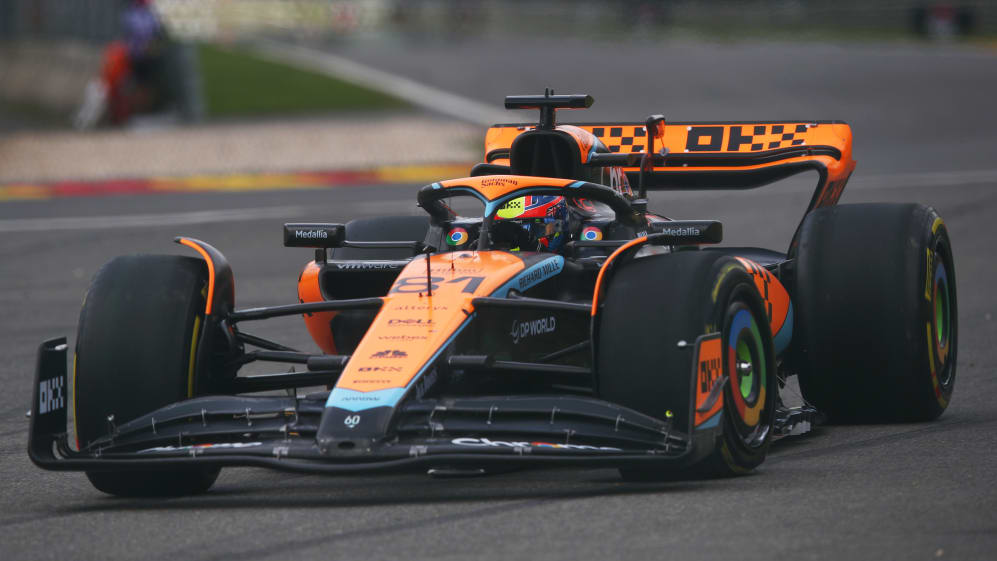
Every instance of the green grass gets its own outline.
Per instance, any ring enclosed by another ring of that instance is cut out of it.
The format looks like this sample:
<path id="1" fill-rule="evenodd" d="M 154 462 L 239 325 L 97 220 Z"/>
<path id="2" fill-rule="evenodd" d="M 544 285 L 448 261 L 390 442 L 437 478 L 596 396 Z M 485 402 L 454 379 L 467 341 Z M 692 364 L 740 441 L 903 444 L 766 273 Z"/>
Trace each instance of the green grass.
<path id="1" fill-rule="evenodd" d="M 248 117 L 315 112 L 380 110 L 405 108 L 410 106 L 400 99 L 341 80 L 278 63 L 263 60 L 245 52 L 202 43 L 198 49 L 207 113 L 209 117 Z"/>

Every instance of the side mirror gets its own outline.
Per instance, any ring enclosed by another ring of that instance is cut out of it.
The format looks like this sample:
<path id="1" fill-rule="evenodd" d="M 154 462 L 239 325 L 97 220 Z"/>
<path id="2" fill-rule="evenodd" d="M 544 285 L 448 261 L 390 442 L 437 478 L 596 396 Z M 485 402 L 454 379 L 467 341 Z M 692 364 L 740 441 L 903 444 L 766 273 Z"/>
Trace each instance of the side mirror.
<path id="1" fill-rule="evenodd" d="M 719 221 L 705 220 L 677 220 L 675 221 L 662 221 L 649 223 L 649 232 L 655 239 L 654 243 L 661 245 L 679 245 L 712 244 L 723 242 L 723 226 Z"/>
<path id="2" fill-rule="evenodd" d="M 288 223 L 283 226 L 284 247 L 333 248 L 340 247 L 345 239 L 345 225 L 336 223 Z"/>

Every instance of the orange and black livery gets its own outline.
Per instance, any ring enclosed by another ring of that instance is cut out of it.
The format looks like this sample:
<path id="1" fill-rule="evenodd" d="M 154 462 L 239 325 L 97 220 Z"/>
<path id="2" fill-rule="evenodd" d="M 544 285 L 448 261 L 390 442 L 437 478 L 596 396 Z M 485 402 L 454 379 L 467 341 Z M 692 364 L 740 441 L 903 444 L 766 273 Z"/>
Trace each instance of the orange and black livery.
<path id="1" fill-rule="evenodd" d="M 436 474 L 469 475 L 521 467 L 615 467 L 626 479 L 668 478 L 676 473 L 743 474 L 761 465 L 773 440 L 804 433 L 828 418 L 864 422 L 935 419 L 949 404 L 955 381 L 958 329 L 953 253 L 945 224 L 932 208 L 916 204 L 838 204 L 853 169 L 851 128 L 835 120 L 673 122 L 658 114 L 637 122 L 560 124 L 558 111 L 591 107 L 590 95 L 508 96 L 505 107 L 540 111 L 536 122 L 494 125 L 486 133 L 483 160 L 461 178 L 443 178 L 412 193 L 421 216 L 382 216 L 341 223 L 285 223 L 283 245 L 315 251 L 297 277 L 297 301 L 257 308 L 237 308 L 234 272 L 220 251 L 202 240 L 176 238 L 196 255 L 122 256 L 100 270 L 84 302 L 70 379 L 65 338 L 48 340 L 39 349 L 29 446 L 30 459 L 45 469 L 85 471 L 95 487 L 115 495 L 189 494 L 207 491 L 223 466 L 251 466 L 328 475 L 424 469 Z M 680 219 L 650 210 L 658 191 L 753 189 L 802 172 L 816 172 L 816 186 L 792 237 L 780 248 L 745 247 L 725 239 L 723 224 L 714 218 Z M 302 349 L 251 333 L 253 323 L 286 316 L 301 316 L 317 350 Z M 805 402 L 788 407 L 780 394 L 791 376 L 798 376 Z M 65 426 L 73 399 L 75 447 Z"/>

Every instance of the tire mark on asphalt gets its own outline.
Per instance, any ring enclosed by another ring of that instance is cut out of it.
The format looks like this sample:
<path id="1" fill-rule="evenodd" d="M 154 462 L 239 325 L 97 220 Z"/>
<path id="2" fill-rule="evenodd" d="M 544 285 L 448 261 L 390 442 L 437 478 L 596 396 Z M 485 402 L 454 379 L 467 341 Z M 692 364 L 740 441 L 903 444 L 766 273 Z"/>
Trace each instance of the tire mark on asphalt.
<path id="1" fill-rule="evenodd" d="M 991 169 L 979 169 L 977 170 L 960 170 L 928 171 L 901 173 L 874 174 L 855 177 L 852 186 L 861 189 L 903 189 L 932 187 L 957 187 L 994 184 L 997 180 L 997 170 Z"/>
<path id="2" fill-rule="evenodd" d="M 286 206 L 219 210 L 191 211 L 172 213 L 107 215 L 103 216 L 75 216 L 44 218 L 22 218 L 0 219 L 0 233 L 21 234 L 54 231 L 97 231 L 123 229 L 145 230 L 155 228 L 209 224 L 214 225 L 225 222 L 245 222 L 263 219 L 288 220 L 301 218 L 315 213 L 314 208 L 302 206 Z M 413 212 L 415 201 L 393 199 L 373 202 L 352 203 L 353 217 L 378 216 L 386 213 L 416 215 L 425 214 Z M 20 254 L 37 252 L 39 250 L 26 250 L 20 244 L 16 249 Z M 48 244 L 53 247 L 66 248 L 66 241 Z M 83 245 L 93 242 L 88 239 Z"/>
<path id="3" fill-rule="evenodd" d="M 601 487 L 589 490 L 585 489 L 573 490 L 549 496 L 484 507 L 462 512 L 413 521 L 404 521 L 381 526 L 318 536 L 305 539 L 295 539 L 259 547 L 253 547 L 237 552 L 229 551 L 202 558 L 211 561 L 221 561 L 234 558 L 247 559 L 262 559 L 278 555 L 284 556 L 301 552 L 317 546 L 328 546 L 345 541 L 374 537 L 383 537 L 390 533 L 444 525 L 460 521 L 484 518 L 511 512 L 523 511 L 552 503 L 589 498 L 606 495 L 646 494 L 668 490 L 664 483 L 650 486 L 636 485 L 629 485 L 619 482 L 609 488 Z M 172 551 L 166 557 L 170 559 L 174 559 L 189 552 L 201 552 L 204 546 L 193 545 L 188 548 Z"/>
<path id="4" fill-rule="evenodd" d="M 963 218 L 977 214 L 984 213 L 990 214 L 994 205 L 994 201 L 997 201 L 997 191 L 993 190 L 991 185 L 991 189 L 984 193 L 980 200 L 973 200 L 954 204 L 946 206 L 945 211 L 945 218 L 951 224 L 955 218 L 959 218 L 961 223 Z"/>
<path id="5" fill-rule="evenodd" d="M 296 539 L 260 547 L 256 547 L 238 552 L 228 551 L 203 558 L 210 561 L 224 561 L 235 558 L 244 559 L 260 559 L 278 555 L 285 555 L 323 545 L 327 546 L 342 541 L 376 537 L 382 538 L 387 534 L 400 531 L 432 527 L 465 520 L 478 519 L 505 513 L 533 508 L 547 502 L 548 499 L 534 499 L 523 501 L 518 501 L 510 504 L 494 505 L 470 511 L 451 514 L 415 521 L 405 521 L 372 528 L 367 528 L 328 535 L 321 535 L 306 539 Z M 175 558 L 178 552 L 172 552 L 169 558 Z"/>
<path id="6" fill-rule="evenodd" d="M 6 409 L 0 411 L 0 421 L 7 421 L 8 415 L 11 419 L 15 418 L 19 415 L 23 418 L 26 412 L 31 408 L 29 403 L 22 406 L 18 406 L 10 407 Z"/>
<path id="7" fill-rule="evenodd" d="M 28 431 L 28 427 L 23 427 L 21 428 L 3 432 L 0 432 L 0 438 L 2 438 L 16 434 L 24 434 L 26 435 Z"/>
<path id="8" fill-rule="evenodd" d="M 120 228 L 142 228 L 200 224 L 214 224 L 220 222 L 250 221 L 259 219 L 297 217 L 313 212 L 309 207 L 299 206 L 283 206 L 279 207 L 247 208 L 151 214 L 64 217 L 39 219 L 35 218 L 17 218 L 0 220 L 0 232 L 6 233 L 23 232 L 47 232 L 67 230 L 86 230 Z"/>
<path id="9" fill-rule="evenodd" d="M 802 460 L 901 441 L 934 433 L 961 429 L 967 426 L 983 426 L 997 423 L 997 419 L 970 417 L 944 421 L 906 431 L 873 437 L 820 448 L 773 454 L 766 460 L 765 465 L 772 465 L 788 461 Z M 80 505 L 63 512 L 19 517 L 0 521 L 0 529 L 33 522 L 73 516 L 95 511 L 164 510 L 174 508 L 184 509 L 191 508 L 197 509 L 212 508 L 196 500 L 194 502 L 178 503 L 171 501 L 142 502 L 125 504 L 115 501 L 98 505 Z M 630 494 L 643 494 L 675 489 L 673 483 L 693 483 L 689 480 L 650 486 L 629 486 L 621 484 L 614 488 L 595 488 L 560 493 L 540 499 L 516 502 L 524 507 L 537 505 L 544 502 L 607 495 Z M 259 505 L 260 499 L 248 499 L 223 503 L 219 508 L 231 509 L 250 508 Z M 317 502 L 295 500 L 288 504 L 287 508 L 306 508 L 328 506 L 330 501 L 323 499 Z M 312 540 L 318 543 L 324 540 L 337 538 L 350 539 L 367 535 L 368 530 L 359 532 L 347 533 L 335 536 L 325 536 L 320 540 Z M 501 506 L 481 509 L 482 517 L 493 511 L 497 513 L 510 509 L 510 505 Z M 392 525 L 377 531 L 387 531 L 420 526 L 399 525 L 396 529 Z M 396 504 L 400 501 L 375 501 L 364 502 L 369 506 L 373 504 Z M 272 547 L 285 551 L 293 548 L 285 544 Z M 21 451 L 0 451 L 0 455 L 12 455 Z M 288 544 L 307 544 L 298 540 L 292 540 Z M 413 502 L 437 502 L 421 499 Z M 344 506 L 359 506 L 350 502 Z M 212 498 L 211 493 L 204 498 Z M 215 494 L 214 498 L 222 498 Z"/>
<path id="10" fill-rule="evenodd" d="M 510 492 L 504 485 L 499 492 L 490 488 L 476 495 L 464 494 L 457 496 L 378 497 L 370 498 L 366 491 L 363 499 L 315 497 L 300 498 L 295 496 L 284 496 L 278 499 L 263 497 L 250 491 L 214 491 L 200 496 L 158 499 L 127 499 L 102 496 L 102 500 L 89 500 L 63 505 L 47 512 L 0 519 L 0 529 L 27 524 L 89 515 L 94 513 L 125 514 L 132 512 L 202 511 L 215 510 L 277 509 L 350 508 L 412 504 L 487 502 L 525 497 L 533 497 L 515 504 L 528 504 L 604 496 L 641 495 L 667 492 L 672 493 L 695 492 L 705 485 L 700 481 L 691 480 L 654 483 L 629 484 L 615 479 L 607 485 L 603 480 L 597 480 L 573 489 L 548 489 L 542 498 L 537 498 L 537 490 Z M 197 544 L 170 553 L 171 560 L 177 552 L 200 551 L 204 548 Z M 315 476 L 305 474 L 286 474 L 287 479 L 297 479 Z M 498 505 L 479 510 L 490 512 L 510 505 Z M 283 545 L 281 552 L 294 548 Z M 290 544 L 302 543 L 298 540 L 289 540 Z M 360 487 L 368 489 L 361 481 Z"/>
<path id="11" fill-rule="evenodd" d="M 963 428 L 968 425 L 983 426 L 997 423 L 997 419 L 966 418 L 944 421 L 906 431 L 862 439 L 824 447 L 783 453 L 768 457 L 765 461 L 764 465 L 776 464 L 785 461 L 804 459 L 834 454 L 850 450 L 877 446 L 919 437 L 930 433 L 951 431 Z"/>
<path id="12" fill-rule="evenodd" d="M 944 218 L 947 223 L 960 222 L 966 217 L 982 213 L 990 213 L 994 203 L 997 199 L 997 192 L 994 188 L 997 182 L 992 183 L 981 183 L 969 185 L 975 187 L 981 187 L 985 189 L 973 190 L 976 197 L 956 203 L 944 205 Z M 886 194 L 892 187 L 875 186 L 866 188 L 867 193 L 881 193 Z M 953 220 L 959 217 L 959 221 Z"/>

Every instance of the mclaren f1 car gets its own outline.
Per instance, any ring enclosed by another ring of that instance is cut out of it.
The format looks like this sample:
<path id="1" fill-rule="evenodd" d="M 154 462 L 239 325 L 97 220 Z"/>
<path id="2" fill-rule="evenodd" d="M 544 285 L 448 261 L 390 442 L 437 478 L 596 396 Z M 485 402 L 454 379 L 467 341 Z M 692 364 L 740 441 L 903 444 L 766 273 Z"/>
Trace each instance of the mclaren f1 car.
<path id="1" fill-rule="evenodd" d="M 208 490 L 223 466 L 259 466 L 291 471 L 336 474 L 416 470 L 445 474 L 533 467 L 581 466 L 618 468 L 625 478 L 656 479 L 679 473 L 740 474 L 761 465 L 774 438 L 804 431 L 819 420 L 885 422 L 936 419 L 946 408 L 954 387 L 957 343 L 955 269 L 946 225 L 932 208 L 915 204 L 836 204 L 853 170 L 850 127 L 839 121 L 668 123 L 659 115 L 637 123 L 557 125 L 557 110 L 589 107 L 591 96 L 546 94 L 507 97 L 506 108 L 540 110 L 539 123 L 493 126 L 486 135 L 485 159 L 467 177 L 431 183 L 415 193 L 422 216 L 389 216 L 346 222 L 285 224 L 283 245 L 315 249 L 298 280 L 298 302 L 264 308 L 236 308 L 233 272 L 222 253 L 202 240 L 177 238 L 193 255 L 124 255 L 103 266 L 92 281 L 81 311 L 70 377 L 65 337 L 44 342 L 39 350 L 29 443 L 31 460 L 44 469 L 84 471 L 98 489 L 116 495 L 190 494 Z M 812 169 L 820 177 L 812 199 L 785 251 L 723 245 L 723 227 L 714 220 L 676 220 L 647 211 L 649 190 L 748 189 Z M 299 314 L 320 352 L 309 352 L 251 334 L 252 322 Z M 779 394 L 789 376 L 798 376 L 805 402 L 786 407 Z M 248 375 L 241 369 L 249 364 L 276 363 L 269 373 Z M 69 398 L 73 403 L 73 428 L 67 431 Z"/>

